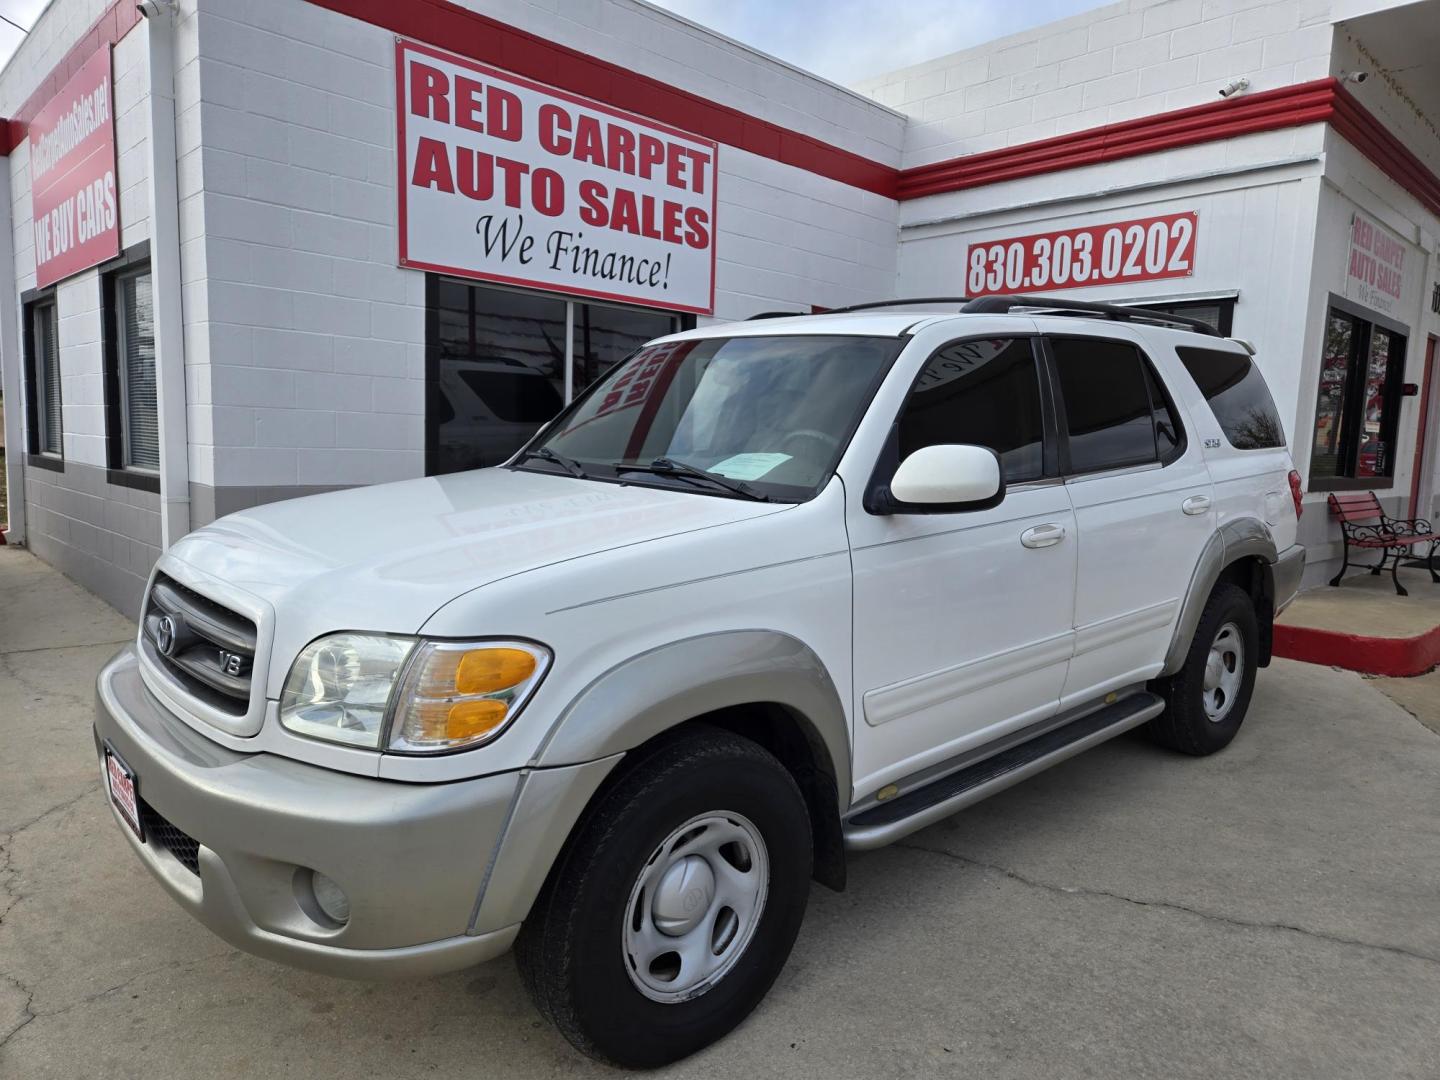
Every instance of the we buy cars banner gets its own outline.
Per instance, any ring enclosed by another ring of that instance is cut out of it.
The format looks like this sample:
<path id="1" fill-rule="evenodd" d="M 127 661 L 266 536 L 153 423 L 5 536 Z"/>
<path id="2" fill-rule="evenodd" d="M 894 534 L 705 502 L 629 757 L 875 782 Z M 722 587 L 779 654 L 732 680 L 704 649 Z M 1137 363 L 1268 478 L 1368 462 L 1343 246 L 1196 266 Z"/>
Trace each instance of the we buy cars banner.
<path id="1" fill-rule="evenodd" d="M 396 51 L 399 178 L 399 262 L 402 266 L 702 314 L 713 311 L 717 144 L 421 44 L 401 40 Z"/>
<path id="2" fill-rule="evenodd" d="M 1193 272 L 1197 231 L 1197 214 L 1187 212 L 1015 237 L 972 242 L 967 251 L 966 294 L 973 297 L 1048 289 L 1062 289 L 1190 276 Z"/>
<path id="3" fill-rule="evenodd" d="M 120 254 L 110 48 L 106 46 L 97 51 L 28 124 L 37 288 L 46 286 Z"/>

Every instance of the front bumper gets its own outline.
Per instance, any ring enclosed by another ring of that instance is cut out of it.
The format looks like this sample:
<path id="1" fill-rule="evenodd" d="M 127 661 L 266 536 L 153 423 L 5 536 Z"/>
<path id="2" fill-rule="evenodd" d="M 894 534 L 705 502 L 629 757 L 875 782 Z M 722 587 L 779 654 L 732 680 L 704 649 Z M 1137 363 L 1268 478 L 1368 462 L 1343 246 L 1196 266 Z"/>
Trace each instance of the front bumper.
<path id="1" fill-rule="evenodd" d="M 508 902 L 480 904 L 508 825 L 516 818 L 523 773 L 511 772 L 444 784 L 408 784 L 340 773 L 269 754 L 241 754 L 210 741 L 166 711 L 143 684 L 133 649 L 126 648 L 102 670 L 97 685 L 97 752 L 108 742 L 136 774 L 138 797 L 168 823 L 199 843 L 197 875 L 158 842 L 142 842 L 116 812 L 117 822 L 140 859 L 178 903 L 224 940 L 245 951 L 322 973 L 350 977 L 402 977 L 456 970 L 491 959 L 508 950 L 534 895 L 503 880 L 494 891 Z M 350 898 L 350 918 L 343 926 L 325 925 L 308 885 L 312 869 L 334 879 Z M 530 851 L 530 864 L 545 858 L 540 879 L 573 820 L 530 813 L 524 823 L 557 840 Z M 606 762 L 576 767 L 578 777 L 550 776 L 548 785 L 588 793 L 609 768 Z"/>

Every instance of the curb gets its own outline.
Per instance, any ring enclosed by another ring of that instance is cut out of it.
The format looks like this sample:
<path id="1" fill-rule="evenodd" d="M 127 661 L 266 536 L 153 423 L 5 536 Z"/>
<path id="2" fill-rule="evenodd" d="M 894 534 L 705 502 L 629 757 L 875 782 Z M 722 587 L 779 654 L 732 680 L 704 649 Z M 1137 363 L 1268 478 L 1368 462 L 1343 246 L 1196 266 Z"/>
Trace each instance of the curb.
<path id="1" fill-rule="evenodd" d="M 1440 626 L 1411 638 L 1388 638 L 1364 636 L 1282 624 L 1276 624 L 1273 631 L 1273 655 L 1280 657 L 1347 669 L 1367 674 L 1397 677 L 1408 677 L 1423 674 L 1440 664 Z"/>

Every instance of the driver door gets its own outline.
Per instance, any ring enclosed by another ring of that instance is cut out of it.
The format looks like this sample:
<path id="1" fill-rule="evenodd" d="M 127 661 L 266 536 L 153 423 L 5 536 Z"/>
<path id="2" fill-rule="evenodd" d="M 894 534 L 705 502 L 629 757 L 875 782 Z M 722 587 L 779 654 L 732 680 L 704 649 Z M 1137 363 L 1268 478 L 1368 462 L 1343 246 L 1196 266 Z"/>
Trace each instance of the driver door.
<path id="1" fill-rule="evenodd" d="M 897 463 L 922 446 L 952 443 L 987 445 L 999 455 L 1007 490 L 1000 504 L 978 511 L 873 514 L 865 509 L 863 490 L 847 494 L 847 515 L 854 579 L 855 795 L 859 797 L 1052 715 L 1057 709 L 1072 650 L 1077 554 L 1074 517 L 1068 495 L 1057 477 L 1053 413 L 1036 339 L 1028 336 L 950 341 L 931 353 L 910 391 L 896 423 Z"/>

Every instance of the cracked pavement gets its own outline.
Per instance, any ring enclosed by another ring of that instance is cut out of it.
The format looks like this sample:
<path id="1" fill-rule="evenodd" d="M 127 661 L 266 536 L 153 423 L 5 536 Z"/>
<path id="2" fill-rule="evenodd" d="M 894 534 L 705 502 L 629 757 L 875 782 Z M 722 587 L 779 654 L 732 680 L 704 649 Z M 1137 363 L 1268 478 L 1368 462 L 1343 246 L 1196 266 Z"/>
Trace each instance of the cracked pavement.
<path id="1" fill-rule="evenodd" d="M 1281 661 L 1261 675 L 1247 725 L 1227 752 L 1202 761 L 1175 756 L 1131 737 L 1113 741 L 886 850 L 854 858 L 846 894 L 816 889 L 794 956 L 764 1004 L 732 1037 L 662 1074 L 679 1077 L 971 1077 L 1029 1078 L 1436 1077 L 1440 1068 L 1440 737 L 1364 680 L 1348 673 Z M 10 1080 L 230 1077 L 562 1077 L 615 1075 L 580 1058 L 532 1012 L 509 959 L 447 977 L 390 984 L 350 983 L 286 969 L 233 951 L 180 911 L 130 854 L 105 803 L 89 727 L 94 673 L 133 629 L 121 616 L 21 550 L 0 549 L 0 1076 Z"/>

